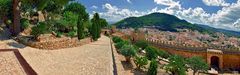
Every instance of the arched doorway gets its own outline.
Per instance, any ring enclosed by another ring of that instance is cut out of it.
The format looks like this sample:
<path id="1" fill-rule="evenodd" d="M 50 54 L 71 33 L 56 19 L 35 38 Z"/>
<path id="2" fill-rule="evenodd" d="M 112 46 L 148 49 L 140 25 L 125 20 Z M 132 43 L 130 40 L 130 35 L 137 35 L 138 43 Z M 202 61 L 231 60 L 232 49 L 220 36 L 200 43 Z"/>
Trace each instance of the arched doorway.
<path id="1" fill-rule="evenodd" d="M 211 67 L 217 69 L 219 69 L 219 57 L 215 56 L 212 56 L 211 59 Z"/>

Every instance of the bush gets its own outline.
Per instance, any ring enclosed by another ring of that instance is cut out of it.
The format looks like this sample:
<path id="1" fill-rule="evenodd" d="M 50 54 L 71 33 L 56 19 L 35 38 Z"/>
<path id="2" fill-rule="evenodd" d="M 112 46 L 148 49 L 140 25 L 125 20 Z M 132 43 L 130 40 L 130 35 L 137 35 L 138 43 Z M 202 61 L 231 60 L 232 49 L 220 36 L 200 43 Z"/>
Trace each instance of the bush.
<path id="1" fill-rule="evenodd" d="M 133 46 L 136 50 L 136 52 L 140 52 L 140 50 L 138 46 L 134 45 Z"/>
<path id="2" fill-rule="evenodd" d="M 150 66 L 148 70 L 147 75 L 157 75 L 157 72 L 158 64 L 156 60 L 152 59 L 150 65 Z"/>
<path id="3" fill-rule="evenodd" d="M 170 56 L 168 60 L 169 60 L 169 63 L 168 64 L 164 66 L 164 68 L 167 72 L 171 72 L 172 74 L 173 75 L 186 75 L 185 71 L 187 70 L 186 63 L 185 59 L 182 57 L 177 55 L 173 55 L 171 56 Z"/>
<path id="4" fill-rule="evenodd" d="M 143 49 L 144 49 L 148 46 L 150 45 L 146 42 L 148 41 L 140 40 L 136 42 L 135 45 Z"/>
<path id="5" fill-rule="evenodd" d="M 208 64 L 204 61 L 204 59 L 198 56 L 194 56 L 192 57 L 187 59 L 187 61 L 188 67 L 192 69 L 193 71 L 193 75 L 194 75 L 198 72 L 200 71 L 203 72 L 207 72 L 208 68 L 209 68 Z"/>
<path id="6" fill-rule="evenodd" d="M 57 36 L 56 34 L 56 37 L 61 37 L 62 35 L 62 33 L 60 32 L 56 32 Z"/>
<path id="7" fill-rule="evenodd" d="M 59 31 L 67 33 L 74 30 L 75 27 L 77 27 L 78 15 L 71 12 L 64 12 L 63 14 L 63 18 L 57 21 L 57 25 L 56 26 Z"/>
<path id="8" fill-rule="evenodd" d="M 123 41 L 120 37 L 114 36 L 113 35 L 112 39 L 114 43 L 122 42 Z"/>
<path id="9" fill-rule="evenodd" d="M 169 53 L 163 50 L 158 50 L 157 53 L 160 57 L 165 58 L 167 58 L 171 55 Z"/>
<path id="10" fill-rule="evenodd" d="M 129 45 L 130 43 L 131 42 L 125 40 L 120 42 L 119 42 L 115 44 L 115 46 L 118 50 L 119 49 L 125 45 Z"/>
<path id="11" fill-rule="evenodd" d="M 24 18 L 23 18 L 20 20 L 21 24 L 21 29 L 23 29 L 23 30 L 27 28 L 28 28 L 30 23 L 28 19 Z"/>
<path id="12" fill-rule="evenodd" d="M 136 55 L 136 51 L 134 47 L 131 45 L 125 45 L 120 49 L 120 53 L 125 56 L 127 62 L 128 61 L 129 62 L 131 57 L 132 57 Z"/>
<path id="13" fill-rule="evenodd" d="M 158 55 L 158 51 L 157 53 L 158 49 L 152 46 L 148 46 L 146 49 L 146 56 L 149 60 L 156 59 Z"/>
<path id="14" fill-rule="evenodd" d="M 35 35 L 33 36 L 37 37 L 41 34 L 47 33 L 48 32 L 48 28 L 46 24 L 42 22 L 38 23 L 38 25 L 34 27 L 32 27 L 32 30 L 31 35 Z"/>
<path id="15" fill-rule="evenodd" d="M 66 35 L 70 37 L 75 37 L 75 32 L 74 31 L 71 31 Z"/>
<path id="16" fill-rule="evenodd" d="M 148 63 L 148 59 L 145 57 L 141 57 L 137 56 L 135 59 L 135 63 L 138 69 L 146 68 L 145 67 L 145 65 L 149 64 Z"/>

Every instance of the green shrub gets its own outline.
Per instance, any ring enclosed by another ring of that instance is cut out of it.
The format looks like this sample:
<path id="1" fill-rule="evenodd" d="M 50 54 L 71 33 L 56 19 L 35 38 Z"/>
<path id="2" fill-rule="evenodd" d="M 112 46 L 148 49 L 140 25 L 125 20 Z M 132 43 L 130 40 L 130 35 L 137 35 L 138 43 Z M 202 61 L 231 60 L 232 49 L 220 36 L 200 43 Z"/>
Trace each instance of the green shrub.
<path id="1" fill-rule="evenodd" d="M 56 32 L 57 36 L 56 34 L 56 37 L 61 37 L 62 35 L 62 33 L 60 32 Z"/>
<path id="2" fill-rule="evenodd" d="M 122 42 L 123 41 L 120 37 L 114 36 L 113 35 L 112 39 L 114 43 Z"/>
<path id="3" fill-rule="evenodd" d="M 118 50 L 119 49 L 125 45 L 129 45 L 130 43 L 131 42 L 125 40 L 120 42 L 119 42 L 115 44 L 115 46 Z"/>
<path id="4" fill-rule="evenodd" d="M 136 52 L 140 52 L 140 50 L 138 46 L 134 45 L 133 46 L 136 50 Z"/>
<path id="5" fill-rule="evenodd" d="M 75 37 L 76 36 L 75 33 L 77 32 L 71 31 L 66 35 L 70 37 Z"/>
<path id="6" fill-rule="evenodd" d="M 169 53 L 163 50 L 158 50 L 157 53 L 160 57 L 165 58 L 167 58 L 171 55 Z"/>
<path id="7" fill-rule="evenodd" d="M 150 65 L 150 66 L 148 70 L 147 75 L 157 75 L 157 72 L 158 64 L 156 60 L 152 59 Z"/>
<path id="8" fill-rule="evenodd" d="M 78 15 L 71 12 L 64 12 L 63 14 L 63 18 L 59 19 L 61 20 L 56 21 L 57 23 L 56 27 L 59 31 L 67 33 L 74 30 L 75 27 L 77 27 L 78 17 Z"/>
<path id="9" fill-rule="evenodd" d="M 193 71 L 193 75 L 194 75 L 198 72 L 200 71 L 203 72 L 207 72 L 208 68 L 209 68 L 208 64 L 204 61 L 204 59 L 198 56 L 194 56 L 190 58 L 189 58 L 186 60 L 189 68 L 191 68 Z"/>
<path id="10" fill-rule="evenodd" d="M 30 23 L 28 19 L 24 18 L 23 18 L 20 20 L 21 24 L 21 29 L 25 29 L 29 27 Z"/>
<path id="11" fill-rule="evenodd" d="M 136 55 L 136 51 L 134 47 L 131 45 L 125 45 L 120 49 L 120 53 L 125 56 L 126 60 L 126 61 L 130 61 L 130 58 Z"/>
<path id="12" fill-rule="evenodd" d="M 146 50 L 146 56 L 149 60 L 156 59 L 158 55 L 158 51 L 157 53 L 158 49 L 152 46 L 148 46 L 145 50 Z"/>
<path id="13" fill-rule="evenodd" d="M 138 56 L 134 58 L 136 59 L 134 61 L 138 69 L 141 69 L 146 67 L 144 66 L 148 64 L 148 59 L 146 57 L 142 57 Z"/>
<path id="14" fill-rule="evenodd" d="M 172 74 L 173 75 L 186 75 L 186 69 L 187 71 L 186 63 L 185 59 L 182 57 L 178 55 L 173 55 L 168 58 L 169 62 L 168 64 L 164 66 L 164 68 L 167 72 L 171 72 Z"/>
<path id="15" fill-rule="evenodd" d="M 40 35 L 41 34 L 43 34 L 48 32 L 48 28 L 46 24 L 43 22 L 39 22 L 37 26 L 33 27 L 32 26 L 32 30 L 31 35 L 34 35 L 36 37 Z"/>
<path id="16" fill-rule="evenodd" d="M 148 42 L 143 40 L 138 40 L 140 41 L 136 41 L 135 45 L 143 49 L 144 49 L 148 46 L 149 46 Z"/>

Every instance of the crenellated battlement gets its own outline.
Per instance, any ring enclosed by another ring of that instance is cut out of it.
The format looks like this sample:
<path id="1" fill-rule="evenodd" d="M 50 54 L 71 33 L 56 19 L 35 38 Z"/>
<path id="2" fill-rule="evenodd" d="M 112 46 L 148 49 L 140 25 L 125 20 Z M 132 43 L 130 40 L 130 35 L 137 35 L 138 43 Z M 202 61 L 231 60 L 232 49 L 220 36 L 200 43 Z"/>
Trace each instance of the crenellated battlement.
<path id="1" fill-rule="evenodd" d="M 220 50 L 224 52 L 225 53 L 240 53 L 240 49 L 235 47 L 226 47 L 222 46 L 210 45 L 204 44 L 198 45 L 194 45 L 186 44 L 182 42 L 167 41 L 155 39 L 151 39 L 145 38 L 145 40 L 154 45 L 157 46 L 164 48 L 170 48 L 178 50 L 194 51 L 195 52 L 205 52 L 208 50 L 206 49 L 211 49 Z"/>

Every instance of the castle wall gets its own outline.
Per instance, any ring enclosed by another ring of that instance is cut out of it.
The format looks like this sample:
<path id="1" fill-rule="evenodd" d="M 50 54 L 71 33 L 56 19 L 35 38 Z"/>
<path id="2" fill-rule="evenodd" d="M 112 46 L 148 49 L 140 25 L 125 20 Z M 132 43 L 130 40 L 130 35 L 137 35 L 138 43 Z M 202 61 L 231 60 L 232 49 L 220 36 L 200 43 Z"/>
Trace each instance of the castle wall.
<path id="1" fill-rule="evenodd" d="M 240 55 L 238 54 L 223 54 L 223 68 L 229 68 L 236 69 L 236 68 L 240 69 Z"/>
<path id="2" fill-rule="evenodd" d="M 231 49 L 226 51 L 227 50 L 221 50 L 223 51 L 222 53 L 214 52 L 208 52 L 207 50 L 207 46 L 192 46 L 181 44 L 174 43 L 166 41 L 155 40 L 151 39 L 144 39 L 144 35 L 142 34 L 133 34 L 129 36 L 131 36 L 131 39 L 134 39 L 134 41 L 141 40 L 145 40 L 147 41 L 156 47 L 160 48 L 160 49 L 170 53 L 171 54 L 175 54 L 188 58 L 194 56 L 199 56 L 203 58 L 209 65 L 210 67 L 211 61 L 211 57 L 215 56 L 219 58 L 219 68 L 222 69 L 240 69 L 240 53 L 239 51 L 233 52 L 235 51 L 231 51 Z M 126 37 L 122 37 L 125 38 L 126 40 Z M 219 51 L 222 49 L 218 50 Z"/>
<path id="3" fill-rule="evenodd" d="M 151 44 L 154 45 L 156 47 L 157 47 L 162 50 L 169 52 L 171 54 L 176 54 L 184 57 L 187 58 L 194 56 L 199 56 L 203 58 L 210 66 L 211 62 L 211 57 L 216 56 L 219 58 L 219 68 L 222 69 L 240 69 L 240 54 L 236 53 L 235 54 L 233 53 L 223 53 L 209 52 L 206 50 L 202 51 L 196 50 L 190 51 L 192 50 L 176 49 L 174 48 L 169 46 L 168 48 L 166 45 L 162 45 L 162 43 L 160 43 L 157 41 L 151 40 L 147 40 L 150 42 L 155 42 Z M 172 44 L 168 44 L 167 43 L 165 44 L 170 45 Z"/>

